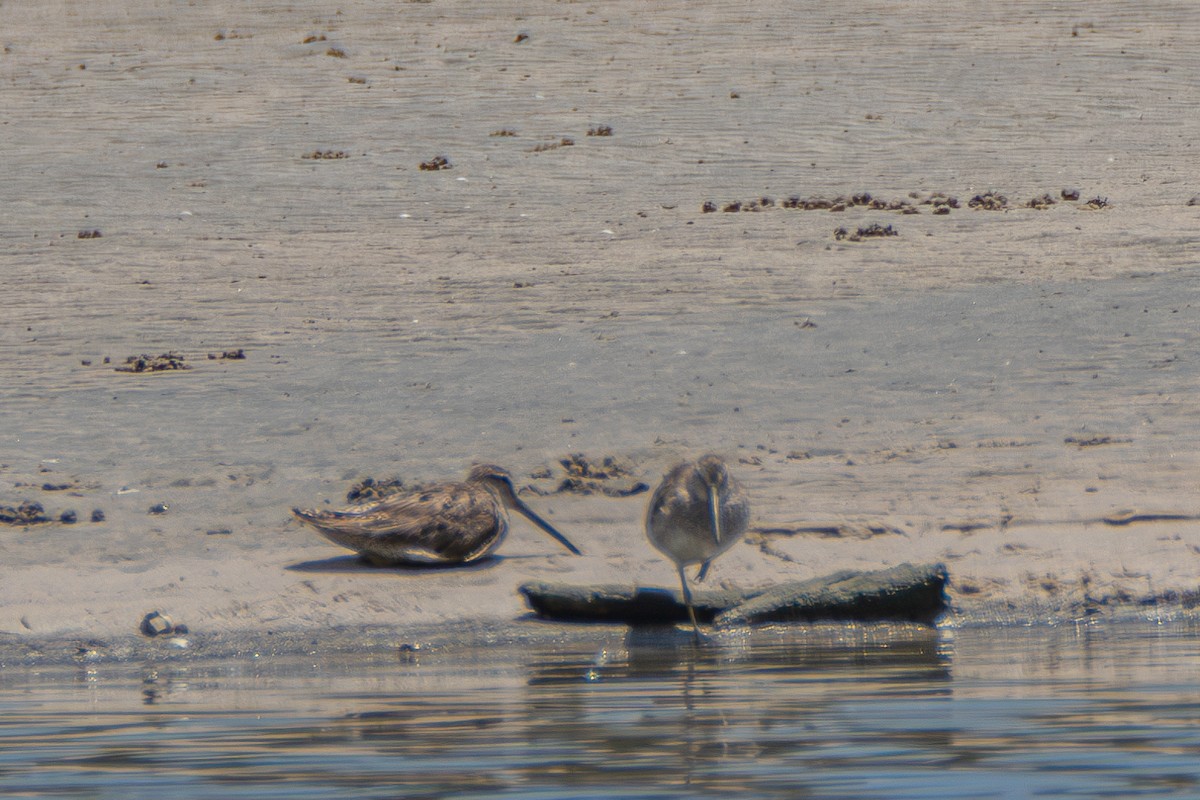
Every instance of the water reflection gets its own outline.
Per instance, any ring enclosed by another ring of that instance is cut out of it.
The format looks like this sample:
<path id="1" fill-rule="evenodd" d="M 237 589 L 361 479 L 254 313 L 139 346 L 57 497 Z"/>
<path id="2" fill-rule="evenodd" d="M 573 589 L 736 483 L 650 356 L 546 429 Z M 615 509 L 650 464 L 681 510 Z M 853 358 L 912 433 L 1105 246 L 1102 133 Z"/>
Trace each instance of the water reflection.
<path id="1" fill-rule="evenodd" d="M 8 669 L 0 674 L 0 795 L 146 798 L 169 790 L 188 797 L 539 797 L 713 797 L 738 792 L 759 797 L 1097 796 L 1190 797 L 1200 792 L 1200 648 L 1189 629 L 1112 629 L 938 632 L 920 629 L 769 630 L 724 635 L 697 648 L 689 632 L 641 631 L 626 635 L 599 627 L 591 642 L 486 649 L 470 653 L 410 651 L 385 658 L 341 658 L 143 667 L 92 665 L 77 671 Z"/>

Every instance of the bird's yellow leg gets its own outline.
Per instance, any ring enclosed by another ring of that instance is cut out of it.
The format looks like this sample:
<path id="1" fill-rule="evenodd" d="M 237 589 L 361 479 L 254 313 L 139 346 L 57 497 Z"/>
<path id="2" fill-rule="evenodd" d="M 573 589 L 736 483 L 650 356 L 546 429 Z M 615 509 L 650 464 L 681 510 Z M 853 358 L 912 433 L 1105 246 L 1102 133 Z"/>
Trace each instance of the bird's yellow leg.
<path id="1" fill-rule="evenodd" d="M 688 612 L 694 631 L 697 643 L 701 642 L 701 635 L 696 616 L 692 597 L 682 565 L 678 569 L 683 595 Z"/>

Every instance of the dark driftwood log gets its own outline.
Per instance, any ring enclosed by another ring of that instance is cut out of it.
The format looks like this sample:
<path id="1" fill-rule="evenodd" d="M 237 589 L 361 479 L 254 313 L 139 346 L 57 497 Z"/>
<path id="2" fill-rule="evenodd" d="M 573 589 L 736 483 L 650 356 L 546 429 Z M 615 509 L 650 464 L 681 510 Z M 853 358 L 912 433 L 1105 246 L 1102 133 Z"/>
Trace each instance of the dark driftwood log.
<path id="1" fill-rule="evenodd" d="M 904 565 L 873 572 L 844 571 L 811 580 L 784 583 L 747 592 L 731 591 L 698 591 L 693 594 L 698 619 L 724 625 L 793 620 L 910 621 L 932 624 L 946 608 L 945 585 L 949 577 L 944 565 Z M 576 586 L 535 582 L 522 585 L 520 590 L 535 613 L 549 619 L 582 622 L 618 622 L 633 625 L 663 624 L 687 621 L 687 612 L 678 590 L 616 585 Z"/>
<path id="2" fill-rule="evenodd" d="M 932 624 L 946 608 L 945 586 L 949 576 L 944 565 L 912 565 L 907 563 L 885 570 L 861 573 L 844 572 L 823 578 L 774 586 L 716 616 L 717 624 L 732 625 L 782 621 L 846 620 L 853 621 L 906 621 Z"/>
<path id="3" fill-rule="evenodd" d="M 600 585 L 580 586 L 533 582 L 522 585 L 519 589 L 532 609 L 539 615 L 549 619 L 578 622 L 615 622 L 633 625 L 668 624 L 688 620 L 688 613 L 678 590 L 653 587 L 635 587 L 623 585 Z M 694 591 L 693 597 L 697 619 L 711 623 L 716 615 L 735 605 L 745 597 L 742 592 Z"/>

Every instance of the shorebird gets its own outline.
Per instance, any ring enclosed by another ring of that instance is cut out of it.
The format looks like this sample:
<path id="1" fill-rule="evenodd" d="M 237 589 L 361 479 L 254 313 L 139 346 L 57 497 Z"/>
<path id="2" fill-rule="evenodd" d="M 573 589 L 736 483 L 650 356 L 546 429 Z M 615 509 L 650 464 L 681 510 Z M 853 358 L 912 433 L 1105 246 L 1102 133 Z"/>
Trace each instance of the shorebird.
<path id="1" fill-rule="evenodd" d="M 517 497 L 510 474 L 500 467 L 485 464 L 473 466 L 464 482 L 438 485 L 407 493 L 396 494 L 370 503 L 341 510 L 292 509 L 295 517 L 310 524 L 331 541 L 357 551 L 376 565 L 464 564 L 476 561 L 490 554 L 500 545 L 508 530 L 507 508 L 515 509 L 573 553 L 582 554 L 575 546 Z"/>
<path id="2" fill-rule="evenodd" d="M 697 581 L 703 580 L 712 560 L 741 539 L 748 525 L 750 515 L 749 502 L 741 486 L 732 476 L 722 458 L 709 454 L 696 461 L 678 464 L 667 473 L 652 497 L 647 513 L 646 526 L 647 537 L 653 546 L 673 561 L 677 568 L 685 602 L 698 642 L 700 633 L 684 567 L 700 563 Z"/>

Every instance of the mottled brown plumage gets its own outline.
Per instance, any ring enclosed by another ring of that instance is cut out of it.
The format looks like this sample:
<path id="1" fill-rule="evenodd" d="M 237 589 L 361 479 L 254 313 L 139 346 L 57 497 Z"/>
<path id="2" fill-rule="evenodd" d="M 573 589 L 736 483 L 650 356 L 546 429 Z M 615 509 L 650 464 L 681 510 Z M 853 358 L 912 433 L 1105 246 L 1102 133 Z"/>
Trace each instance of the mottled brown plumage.
<path id="1" fill-rule="evenodd" d="M 697 580 L 703 580 L 711 561 L 741 539 L 749 523 L 750 511 L 748 498 L 721 458 L 712 454 L 704 456 L 697 461 L 678 464 L 668 472 L 652 497 L 647 511 L 646 532 L 651 544 L 676 564 L 684 598 L 698 640 L 700 635 L 691 595 L 684 570 L 686 565 L 701 564 Z"/>
<path id="2" fill-rule="evenodd" d="M 409 493 L 393 495 L 370 503 L 341 510 L 293 509 L 293 514 L 335 543 L 357 551 L 377 565 L 420 564 L 466 564 L 487 556 L 501 544 L 508 530 L 507 508 L 515 509 L 578 556 L 579 550 L 517 497 L 509 472 L 493 465 L 475 465 L 464 482 L 444 484 Z"/>

